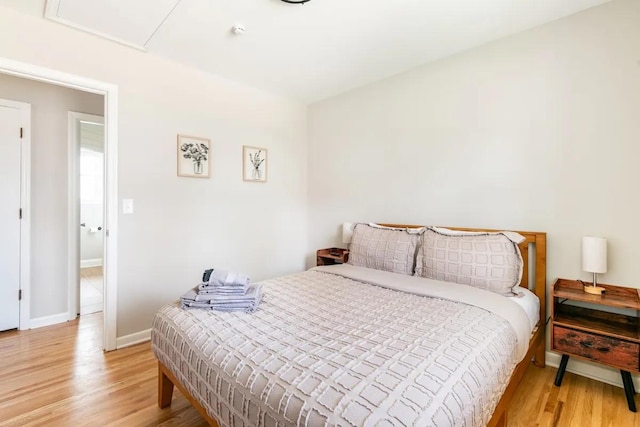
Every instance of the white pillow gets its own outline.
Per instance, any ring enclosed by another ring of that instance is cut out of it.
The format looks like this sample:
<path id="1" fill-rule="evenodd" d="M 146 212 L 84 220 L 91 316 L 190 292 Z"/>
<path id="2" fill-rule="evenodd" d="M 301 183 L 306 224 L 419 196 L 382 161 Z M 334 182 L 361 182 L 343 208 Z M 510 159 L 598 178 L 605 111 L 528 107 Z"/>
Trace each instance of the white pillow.
<path id="1" fill-rule="evenodd" d="M 400 230 L 408 232 L 410 234 L 420 234 L 424 231 L 426 227 L 390 227 L 375 223 L 368 223 L 369 226 L 372 227 L 381 229 Z"/>
<path id="2" fill-rule="evenodd" d="M 428 228 L 441 234 L 456 235 L 480 235 L 496 233 L 503 234 L 513 242 L 517 244 L 524 242 L 526 238 L 518 233 L 511 231 L 490 232 L 478 231 L 455 230 L 442 227 L 433 226 Z"/>
<path id="3" fill-rule="evenodd" d="M 413 274 L 415 263 L 415 256 L 420 234 L 410 233 L 403 229 L 373 227 L 366 224 L 356 224 L 349 249 L 349 257 L 348 264 L 409 275 Z"/>
<path id="4" fill-rule="evenodd" d="M 524 237 L 516 233 L 508 232 L 466 232 L 430 227 L 421 236 L 421 243 L 418 250 L 415 273 L 417 276 L 469 285 L 504 295 L 514 295 L 515 289 L 521 282 L 523 271 L 523 262 L 521 253 L 517 242 L 524 242 Z"/>

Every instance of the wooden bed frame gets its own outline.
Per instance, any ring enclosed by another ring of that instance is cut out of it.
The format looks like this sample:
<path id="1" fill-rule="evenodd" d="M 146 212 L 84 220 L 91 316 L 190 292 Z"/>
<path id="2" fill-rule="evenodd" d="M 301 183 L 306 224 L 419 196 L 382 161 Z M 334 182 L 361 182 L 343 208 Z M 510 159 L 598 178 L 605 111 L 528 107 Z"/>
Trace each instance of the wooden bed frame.
<path id="1" fill-rule="evenodd" d="M 510 380 L 487 425 L 489 427 L 507 427 L 507 408 L 520 383 L 529 364 L 532 360 L 534 365 L 541 368 L 545 368 L 546 333 L 546 233 L 516 231 L 525 237 L 525 241 L 519 245 L 524 262 L 522 282 L 520 286 L 531 290 L 538 296 L 540 303 L 540 319 L 532 334 L 526 356 L 515 368 Z M 211 426 L 219 427 L 217 421 L 208 415 L 206 410 L 180 383 L 169 369 L 158 360 L 158 407 L 163 408 L 170 406 L 175 385 L 201 415 Z M 530 250 L 533 250 L 534 263 L 533 268 L 534 287 L 530 287 L 530 268 L 529 256 Z M 450 227 L 446 227 L 453 230 L 464 231 L 494 232 L 502 230 Z M 384 226 L 404 228 L 419 228 L 424 226 L 400 224 L 379 224 Z"/>

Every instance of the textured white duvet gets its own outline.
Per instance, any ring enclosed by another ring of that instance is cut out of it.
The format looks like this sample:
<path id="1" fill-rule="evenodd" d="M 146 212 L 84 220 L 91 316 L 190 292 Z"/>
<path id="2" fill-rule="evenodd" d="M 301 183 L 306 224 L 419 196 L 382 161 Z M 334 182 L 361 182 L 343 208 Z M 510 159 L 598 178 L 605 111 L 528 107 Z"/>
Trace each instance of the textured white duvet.
<path id="1" fill-rule="evenodd" d="M 449 289 L 447 299 L 417 295 L 423 286 L 439 295 L 452 285 L 412 277 L 349 266 L 318 269 L 265 281 L 263 301 L 256 313 L 224 313 L 199 310 L 184 310 L 175 305 L 164 306 L 154 318 L 152 333 L 153 352 L 222 426 L 320 426 L 324 425 L 363 426 L 484 426 L 489 420 L 514 368 L 528 344 L 529 322 L 523 310 L 507 298 L 461 285 Z M 451 301 L 459 294 L 466 303 Z M 385 285 L 370 285 L 362 280 Z M 482 308 L 467 304 L 478 303 Z"/>

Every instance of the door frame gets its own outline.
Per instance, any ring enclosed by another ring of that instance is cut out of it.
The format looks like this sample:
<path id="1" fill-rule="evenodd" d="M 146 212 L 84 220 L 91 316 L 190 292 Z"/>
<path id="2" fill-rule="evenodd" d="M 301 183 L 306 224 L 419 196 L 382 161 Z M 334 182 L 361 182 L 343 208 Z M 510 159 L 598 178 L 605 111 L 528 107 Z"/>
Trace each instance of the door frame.
<path id="1" fill-rule="evenodd" d="M 29 292 L 25 292 L 25 285 L 30 284 L 30 205 L 31 183 L 30 177 L 31 163 L 31 104 L 7 99 L 2 99 L 2 104 L 8 106 L 13 107 L 20 111 L 21 119 L 20 125 L 23 130 L 21 137 L 20 158 L 20 207 L 21 211 L 20 232 L 20 253 L 19 278 L 20 282 L 19 286 L 21 298 L 18 299 L 19 309 L 19 329 L 26 329 L 22 325 L 28 325 L 30 317 L 30 303 Z"/>
<path id="2" fill-rule="evenodd" d="M 104 96 L 105 142 L 105 247 L 103 264 L 104 272 L 104 306 L 103 319 L 104 324 L 103 347 L 106 351 L 116 350 L 117 324 L 117 278 L 118 266 L 117 262 L 118 234 L 118 102 L 118 85 L 31 64 L 0 57 L 0 73 L 6 74 L 97 94 Z M 30 291 L 30 280 L 28 276 L 23 288 L 23 302 Z M 32 320 L 28 317 L 26 326 L 21 323 L 21 329 L 27 329 Z M 30 205 L 23 214 L 30 218 Z"/>
<path id="3" fill-rule="evenodd" d="M 69 283 L 68 298 L 68 320 L 76 320 L 80 307 L 79 276 L 81 243 L 79 226 L 80 222 L 80 205 L 79 176 L 80 172 L 79 161 L 79 156 L 81 145 L 79 125 L 81 121 L 105 125 L 104 116 L 68 111 L 68 118 L 68 242 L 68 277 Z M 103 218 L 106 218 L 106 204 L 103 196 Z M 103 238 L 103 263 L 104 265 L 105 243 L 106 239 Z M 103 312 L 104 310 L 104 299 L 103 301 Z"/>

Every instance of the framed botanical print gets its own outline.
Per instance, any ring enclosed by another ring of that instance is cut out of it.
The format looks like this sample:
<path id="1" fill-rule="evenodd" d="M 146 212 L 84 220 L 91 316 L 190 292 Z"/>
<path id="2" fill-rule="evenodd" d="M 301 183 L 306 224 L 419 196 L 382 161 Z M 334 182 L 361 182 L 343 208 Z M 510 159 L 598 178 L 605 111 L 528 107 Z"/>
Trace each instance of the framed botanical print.
<path id="1" fill-rule="evenodd" d="M 185 177 L 210 178 L 210 139 L 184 135 L 178 135 L 177 142 L 177 170 L 178 176 Z"/>
<path id="2" fill-rule="evenodd" d="M 243 146 L 243 180 L 253 182 L 266 182 L 267 178 L 268 162 L 267 149 L 258 147 L 247 146 Z"/>

